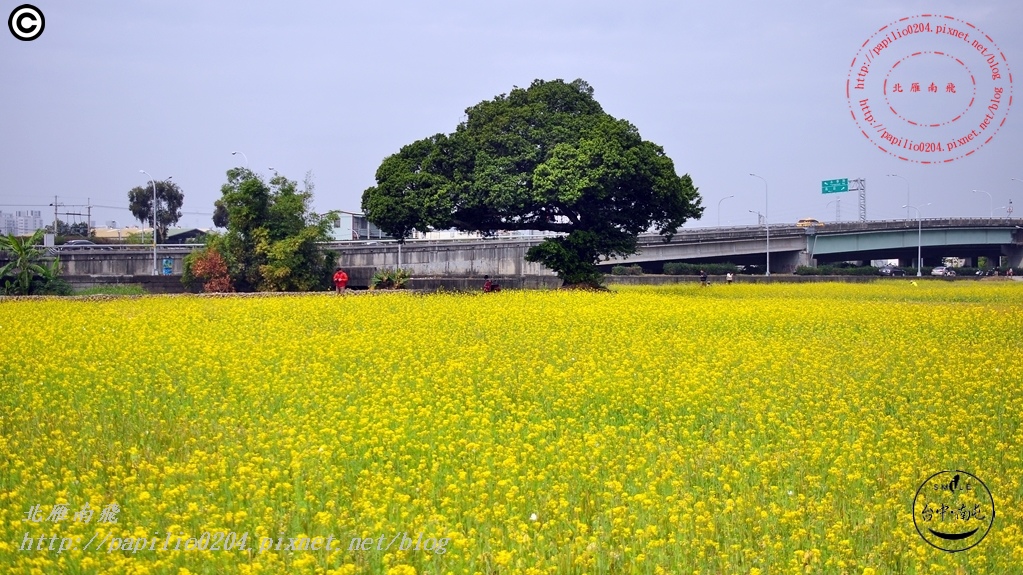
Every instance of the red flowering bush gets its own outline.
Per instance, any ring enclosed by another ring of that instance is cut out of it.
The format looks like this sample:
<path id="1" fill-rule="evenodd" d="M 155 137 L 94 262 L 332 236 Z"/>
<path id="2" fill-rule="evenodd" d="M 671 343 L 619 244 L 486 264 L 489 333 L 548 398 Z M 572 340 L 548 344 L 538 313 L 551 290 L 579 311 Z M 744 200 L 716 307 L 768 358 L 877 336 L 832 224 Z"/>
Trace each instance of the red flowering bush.
<path id="1" fill-rule="evenodd" d="M 195 254 L 191 262 L 190 271 L 191 276 L 203 282 L 202 286 L 203 292 L 235 292 L 225 259 L 217 250 L 208 248 Z"/>

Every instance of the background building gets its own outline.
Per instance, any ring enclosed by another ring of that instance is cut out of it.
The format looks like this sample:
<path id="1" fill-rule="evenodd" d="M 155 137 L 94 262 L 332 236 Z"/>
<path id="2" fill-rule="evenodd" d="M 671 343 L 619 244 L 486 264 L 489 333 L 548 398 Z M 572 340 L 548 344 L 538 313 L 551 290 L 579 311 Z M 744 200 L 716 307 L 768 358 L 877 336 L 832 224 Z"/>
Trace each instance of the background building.
<path id="1" fill-rule="evenodd" d="M 335 221 L 331 231 L 332 238 L 338 241 L 357 240 L 380 239 L 388 239 L 392 237 L 383 232 L 376 226 L 368 221 L 364 214 L 360 214 L 347 212 L 341 212 Z"/>
<path id="2" fill-rule="evenodd" d="M 16 233 L 16 224 L 15 215 L 13 214 L 0 211 L 0 234 L 7 235 Z"/>
<path id="3" fill-rule="evenodd" d="M 37 210 L 29 210 L 27 211 L 17 211 L 13 214 L 10 213 L 0 212 L 0 233 L 7 235 L 12 234 L 18 236 L 28 236 L 32 234 L 37 230 L 45 227 L 45 223 L 42 217 L 42 212 Z"/>

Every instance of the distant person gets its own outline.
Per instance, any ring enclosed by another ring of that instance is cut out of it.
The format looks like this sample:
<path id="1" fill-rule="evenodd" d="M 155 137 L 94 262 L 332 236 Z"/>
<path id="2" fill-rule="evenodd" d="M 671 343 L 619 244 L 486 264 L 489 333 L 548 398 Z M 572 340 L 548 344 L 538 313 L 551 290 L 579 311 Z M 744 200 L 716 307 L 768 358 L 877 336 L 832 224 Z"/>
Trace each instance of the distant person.
<path id="1" fill-rule="evenodd" d="M 485 275 L 484 278 L 483 293 L 500 292 L 500 285 L 489 278 L 489 275 Z"/>
<path id="2" fill-rule="evenodd" d="M 700 270 L 700 278 L 701 286 L 706 287 L 708 284 L 708 278 L 707 274 L 704 270 Z"/>
<path id="3" fill-rule="evenodd" d="M 726 275 L 726 283 L 730 285 L 733 281 L 733 273 L 729 271 Z"/>
<path id="4" fill-rule="evenodd" d="M 349 278 L 342 268 L 338 266 L 333 276 L 333 281 L 335 288 L 336 294 L 344 294 Z"/>
<path id="5" fill-rule="evenodd" d="M 1007 278 L 1008 277 L 1012 277 L 1014 275 L 1013 268 L 1009 268 L 1006 273 Z"/>

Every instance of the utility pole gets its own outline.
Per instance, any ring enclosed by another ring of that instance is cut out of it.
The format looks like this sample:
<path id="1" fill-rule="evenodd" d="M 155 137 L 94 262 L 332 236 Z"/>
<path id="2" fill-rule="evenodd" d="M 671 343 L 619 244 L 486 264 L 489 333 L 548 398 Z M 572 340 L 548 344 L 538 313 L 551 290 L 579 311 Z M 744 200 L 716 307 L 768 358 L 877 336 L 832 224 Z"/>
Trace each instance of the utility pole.
<path id="1" fill-rule="evenodd" d="M 87 215 L 79 212 L 59 212 L 59 207 L 72 208 L 80 208 L 80 205 L 66 205 L 62 203 L 59 203 L 57 195 L 54 198 L 54 202 L 50 205 L 54 207 L 54 216 L 53 231 L 55 239 L 59 232 L 59 215 L 72 216 L 84 216 Z M 91 204 L 89 207 L 88 213 L 91 217 Z M 66 223 L 70 225 L 69 222 L 64 222 Z M 87 227 L 89 225 L 87 221 Z"/>

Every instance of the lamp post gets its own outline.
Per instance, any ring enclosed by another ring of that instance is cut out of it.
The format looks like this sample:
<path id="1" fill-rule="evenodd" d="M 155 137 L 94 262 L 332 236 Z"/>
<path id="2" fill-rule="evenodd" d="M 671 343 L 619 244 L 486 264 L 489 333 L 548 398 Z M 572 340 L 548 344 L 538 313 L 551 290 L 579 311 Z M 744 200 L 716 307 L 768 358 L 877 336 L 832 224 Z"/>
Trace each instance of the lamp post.
<path id="1" fill-rule="evenodd" d="M 887 174 L 888 177 L 896 177 L 901 179 L 906 182 L 907 192 L 907 198 L 906 203 L 907 205 L 902 207 L 907 207 L 910 200 L 910 186 L 909 181 L 905 178 L 899 175 L 895 174 Z M 909 211 L 907 208 L 907 220 L 910 218 Z"/>
<path id="2" fill-rule="evenodd" d="M 736 197 L 734 195 L 730 195 L 723 198 L 719 200 L 718 206 L 717 219 L 718 219 L 717 224 L 719 228 L 721 224 L 720 219 L 721 204 L 724 200 Z"/>
<path id="3" fill-rule="evenodd" d="M 989 219 L 993 217 L 993 199 L 992 195 L 988 192 L 981 190 L 972 190 L 972 193 L 983 193 L 989 196 Z"/>
<path id="4" fill-rule="evenodd" d="M 1011 207 L 1011 200 L 1010 198 L 1009 205 L 1009 209 L 1007 217 L 1011 217 L 1011 212 L 1012 214 Z M 1023 183 L 1023 179 L 1015 178 L 1011 178 L 1011 180 Z"/>
<path id="5" fill-rule="evenodd" d="M 763 214 L 758 211 L 752 210 L 748 210 L 749 213 L 756 214 L 758 218 L 757 223 L 757 225 L 760 225 L 763 220 Z"/>
<path id="6" fill-rule="evenodd" d="M 231 155 L 234 155 L 241 154 L 243 157 L 245 161 L 245 166 L 247 170 L 248 168 L 248 161 L 247 156 L 243 153 L 245 152 L 237 151 L 232 151 Z"/>
<path id="7" fill-rule="evenodd" d="M 155 179 L 150 174 L 144 170 L 140 170 L 140 173 L 144 173 L 149 177 L 153 187 L 153 223 L 152 227 L 154 236 L 153 239 L 153 268 L 152 275 L 158 275 L 157 260 L 156 235 L 156 217 L 157 195 L 157 191 Z"/>
<path id="8" fill-rule="evenodd" d="M 144 170 L 140 170 L 140 173 L 144 173 L 149 177 L 153 187 L 153 211 L 152 220 L 153 242 L 153 270 L 152 275 L 158 275 L 157 252 L 157 239 L 156 235 L 157 225 L 157 191 L 155 179 L 150 174 Z M 166 180 L 170 180 L 174 176 L 168 176 Z"/>
<path id="9" fill-rule="evenodd" d="M 770 238 L 769 215 L 769 200 L 768 183 L 766 179 L 756 174 L 750 173 L 750 176 L 755 177 L 764 181 L 765 187 L 765 210 L 764 217 L 766 232 L 766 276 L 770 276 Z"/>
<path id="10" fill-rule="evenodd" d="M 917 270 L 917 277 L 922 277 L 922 272 L 921 268 L 922 264 L 922 222 L 920 210 L 918 207 L 909 205 L 908 204 L 901 207 L 906 208 L 911 208 L 916 211 L 918 222 L 918 247 Z M 932 205 L 929 203 L 924 205 L 927 206 Z"/>
<path id="11" fill-rule="evenodd" d="M 832 203 L 836 204 L 836 222 L 840 222 L 840 199 L 836 199 L 831 201 L 826 204 L 826 210 Z"/>

